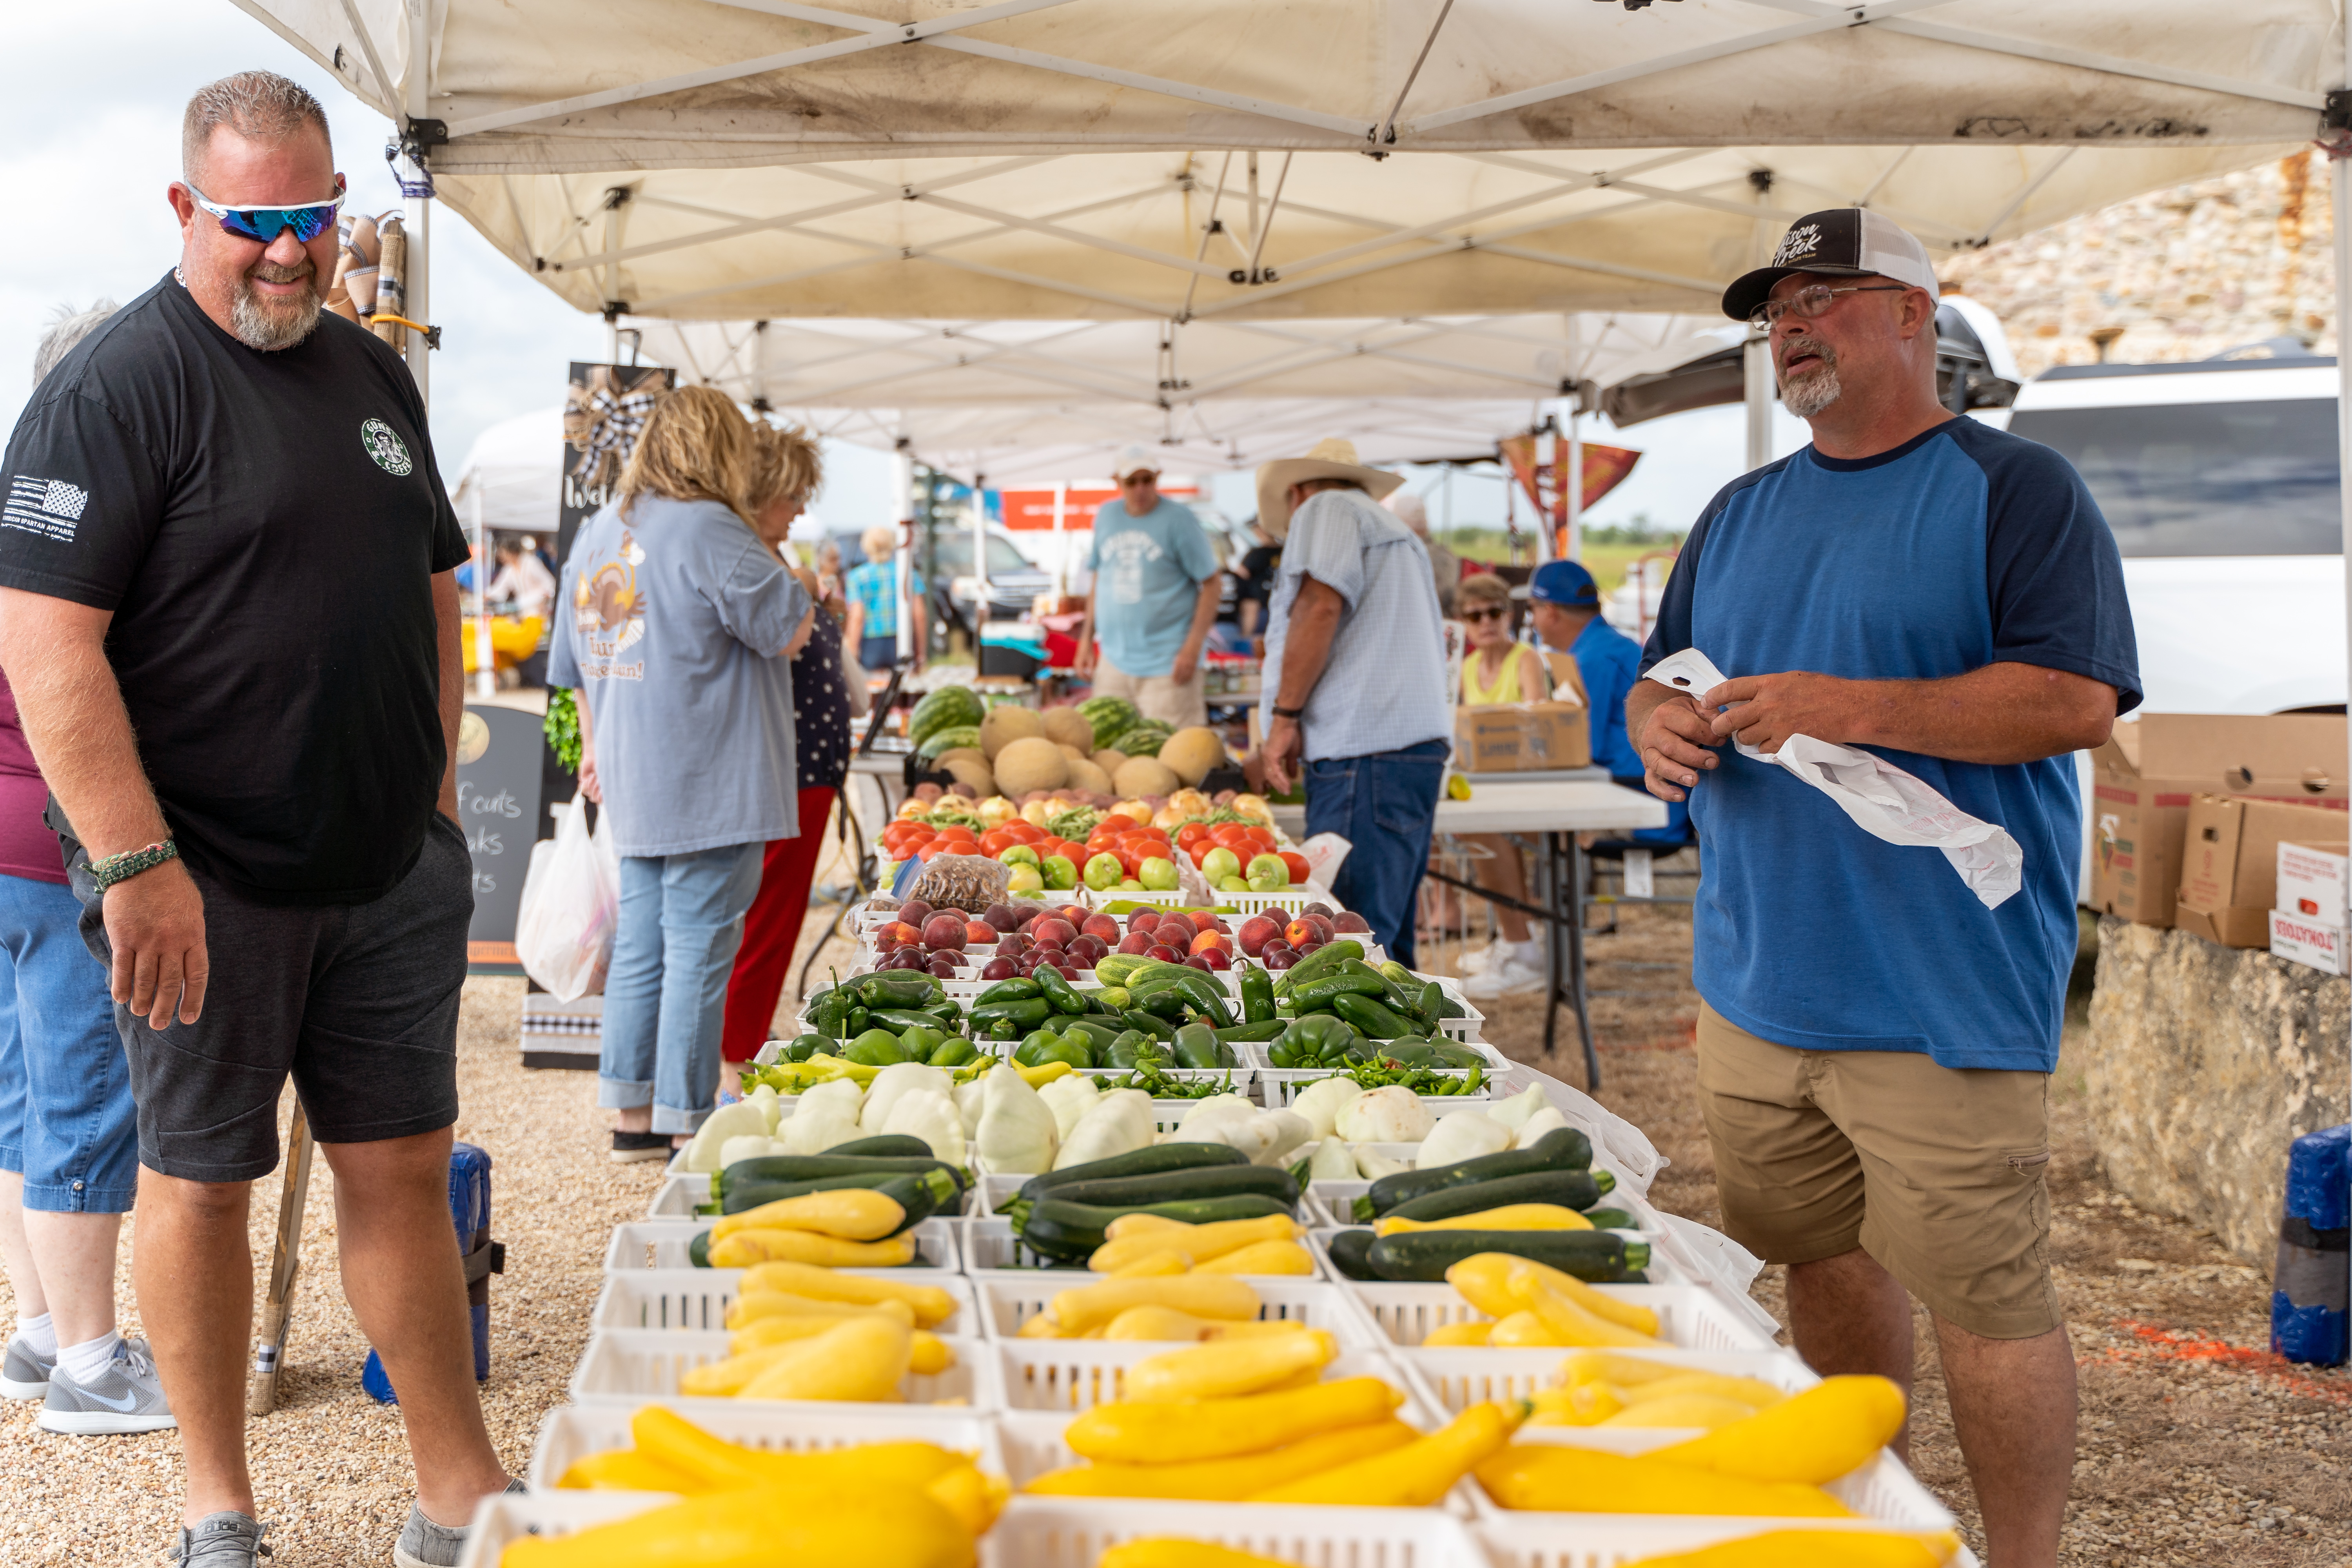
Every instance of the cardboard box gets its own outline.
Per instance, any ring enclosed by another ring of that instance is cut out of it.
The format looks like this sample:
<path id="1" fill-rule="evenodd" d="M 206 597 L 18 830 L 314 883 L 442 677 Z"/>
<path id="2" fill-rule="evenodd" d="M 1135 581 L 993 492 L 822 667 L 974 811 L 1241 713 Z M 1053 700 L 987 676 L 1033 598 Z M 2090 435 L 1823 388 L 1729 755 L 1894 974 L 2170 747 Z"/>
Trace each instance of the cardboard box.
<path id="1" fill-rule="evenodd" d="M 2335 975 L 2345 973 L 2346 931 L 2344 926 L 2309 921 L 2298 914 L 2273 910 L 2269 915 L 2269 950 L 2273 954 Z"/>
<path id="2" fill-rule="evenodd" d="M 2188 810 L 2175 925 L 2226 947 L 2262 947 L 2269 942 L 2269 915 L 2276 902 L 2279 847 L 2284 842 L 2336 841 L 2341 837 L 2345 817 L 2322 808 L 2230 796 L 2200 795 Z"/>
<path id="3" fill-rule="evenodd" d="M 2172 925 L 2187 816 L 2193 796 L 2201 792 L 2345 807 L 2347 723 L 2343 716 L 2147 714 L 2118 722 L 2109 742 L 2093 753 L 2093 798 L 2085 803 L 2095 842 L 2094 908 L 2143 923 Z"/>
<path id="4" fill-rule="evenodd" d="M 1580 768 L 1591 766 L 1590 712 L 1583 705 L 1547 701 L 1531 703 L 1467 706 L 1456 710 L 1456 764 L 1468 773 L 1488 773 Z"/>
<path id="5" fill-rule="evenodd" d="M 2347 924 L 2347 906 L 2352 906 L 2352 848 L 2341 841 L 2327 843 L 2283 842 L 2279 845 L 2274 907 L 2281 911 L 2323 924 L 2340 927 Z"/>

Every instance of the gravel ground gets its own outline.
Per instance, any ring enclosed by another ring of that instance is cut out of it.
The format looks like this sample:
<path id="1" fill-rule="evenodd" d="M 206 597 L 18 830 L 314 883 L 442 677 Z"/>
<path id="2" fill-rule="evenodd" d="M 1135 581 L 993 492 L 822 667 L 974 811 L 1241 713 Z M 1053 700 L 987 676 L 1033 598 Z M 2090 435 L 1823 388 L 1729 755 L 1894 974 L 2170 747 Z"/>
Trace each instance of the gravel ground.
<path id="1" fill-rule="evenodd" d="M 2061 1064 L 2052 1171 L 2060 1279 L 2083 1370 L 2083 1438 L 2063 1560 L 2071 1568 L 2165 1564 L 2352 1565 L 2352 1376 L 2277 1364 L 2265 1355 L 2268 1282 L 2190 1226 L 2140 1212 L 2100 1183 L 2082 1121 L 2079 1080 Z M 508 1245 L 508 1274 L 493 1282 L 493 1377 L 483 1392 L 491 1429 L 511 1470 L 523 1469 L 540 1418 L 558 1402 L 583 1344 L 609 1226 L 638 1215 L 660 1178 L 657 1165 L 612 1166 L 589 1074 L 523 1071 L 515 1064 L 520 981 L 469 982 L 460 1035 L 464 1114 L 457 1131 L 496 1156 L 496 1235 Z M 341 1300 L 333 1251 L 331 1175 L 320 1163 L 307 1215 L 303 1277 L 278 1410 L 250 1427 L 257 1481 L 280 1563 L 382 1565 L 413 1493 L 397 1413 L 369 1401 L 357 1384 L 365 1346 Z M 1682 910 L 1626 909 L 1620 933 L 1593 941 L 1594 985 L 1595 1004 L 1607 1102 L 1644 1127 L 1672 1161 L 1651 1193 L 1663 1206 L 1708 1222 L 1717 1218 L 1710 1161 L 1691 1096 L 1689 925 Z M 29 1406 L 0 1405 L 0 1563 L 151 1564 L 170 1543 L 176 1521 L 179 1468 L 173 1435 L 95 1439 L 55 1436 L 37 1430 Z M 1920 1476 L 1974 1531 L 1974 1515 L 1923 1317 L 1914 1454 Z M 1494 1006 L 1487 1035 L 1517 1058 L 1539 1061 L 1542 1011 L 1530 1001 Z M 251 1233 L 259 1274 L 274 1235 L 277 1184 L 260 1183 Z M 1756 1294 L 1776 1314 L 1783 1309 L 1777 1269 L 1765 1271 Z M 1582 1081 L 1565 1014 L 1566 1052 L 1550 1069 Z M 126 1272 L 119 1289 L 126 1324 L 137 1323 Z M 1452 963 L 1451 943 L 1428 951 L 1431 964 Z M 0 1321 L 13 1321 L 14 1304 L 0 1285 Z"/>

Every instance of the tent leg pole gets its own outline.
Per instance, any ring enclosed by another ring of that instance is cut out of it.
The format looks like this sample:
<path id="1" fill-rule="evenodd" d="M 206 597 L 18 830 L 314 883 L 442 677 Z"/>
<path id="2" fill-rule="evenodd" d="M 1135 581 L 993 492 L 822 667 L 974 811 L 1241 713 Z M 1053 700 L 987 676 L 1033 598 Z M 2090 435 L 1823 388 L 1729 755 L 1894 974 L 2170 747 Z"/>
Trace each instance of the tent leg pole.
<path id="1" fill-rule="evenodd" d="M 1746 418 L 1745 469 L 1751 472 L 1769 460 L 1772 395 L 1769 344 L 1762 339 L 1748 342 L 1743 351 L 1744 397 Z"/>
<path id="2" fill-rule="evenodd" d="M 2352 162 L 2330 146 L 2329 162 L 2338 388 L 2339 489 L 2341 540 L 2347 603 L 2347 675 L 2352 679 Z M 2347 27 L 2344 40 L 2346 81 L 2352 84 L 2352 27 Z"/>

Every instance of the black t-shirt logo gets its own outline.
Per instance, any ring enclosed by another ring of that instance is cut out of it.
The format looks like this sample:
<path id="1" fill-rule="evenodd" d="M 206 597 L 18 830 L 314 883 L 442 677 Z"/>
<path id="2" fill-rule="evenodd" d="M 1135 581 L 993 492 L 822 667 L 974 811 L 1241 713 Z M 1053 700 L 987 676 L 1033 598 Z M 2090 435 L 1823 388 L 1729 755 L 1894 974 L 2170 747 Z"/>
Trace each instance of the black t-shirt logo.
<path id="1" fill-rule="evenodd" d="M 396 432 L 382 419 L 369 418 L 362 423 L 360 433 L 363 447 L 375 463 L 394 477 L 405 477 L 413 471 L 414 464 L 407 448 Z"/>

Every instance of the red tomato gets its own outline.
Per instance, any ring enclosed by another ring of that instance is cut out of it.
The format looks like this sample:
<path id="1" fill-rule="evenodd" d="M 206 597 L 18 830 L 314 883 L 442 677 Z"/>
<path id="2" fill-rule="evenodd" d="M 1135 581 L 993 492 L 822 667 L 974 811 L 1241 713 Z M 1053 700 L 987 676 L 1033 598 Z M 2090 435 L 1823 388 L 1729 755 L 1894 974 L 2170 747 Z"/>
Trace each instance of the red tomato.
<path id="1" fill-rule="evenodd" d="M 1242 825 L 1228 823 L 1218 825 L 1210 830 L 1209 837 L 1213 843 L 1231 847 L 1237 839 L 1241 838 L 1245 831 Z"/>
<path id="2" fill-rule="evenodd" d="M 1141 861 L 1148 857 L 1130 846 L 1123 846 L 1115 851 L 1127 877 L 1131 878 L 1139 877 Z"/>
<path id="3" fill-rule="evenodd" d="M 1262 828 L 1253 828 L 1246 831 L 1246 840 L 1258 853 L 1271 853 L 1276 850 L 1276 842 L 1271 831 Z"/>
<path id="4" fill-rule="evenodd" d="M 1310 878 L 1310 869 L 1308 862 L 1303 855 L 1294 852 L 1284 851 L 1279 854 L 1287 869 L 1291 884 L 1297 886 L 1307 884 Z"/>
<path id="5" fill-rule="evenodd" d="M 993 858 L 1015 842 L 1009 834 L 1000 827 L 984 834 L 979 841 L 982 853 Z"/>
<path id="6" fill-rule="evenodd" d="M 1123 814 L 1114 812 L 1100 817 L 1097 822 L 1097 830 L 1118 832 L 1129 831 L 1139 826 L 1132 817 Z"/>
<path id="7" fill-rule="evenodd" d="M 1175 834 L 1175 842 L 1179 847 L 1189 850 L 1198 843 L 1209 837 L 1209 829 L 1207 826 L 1199 822 L 1187 822 Z"/>
<path id="8" fill-rule="evenodd" d="M 942 828 L 939 836 L 941 839 L 968 844 L 976 844 L 976 838 L 970 829 L 958 826 Z"/>
<path id="9" fill-rule="evenodd" d="M 940 839 L 935 839 L 921 847 L 916 853 L 919 859 L 927 864 L 949 847 L 948 841 Z"/>
<path id="10" fill-rule="evenodd" d="M 1045 830 L 1024 820 L 1016 820 L 1006 825 L 1003 830 L 1010 835 L 1013 842 L 1023 844 L 1032 844 L 1045 837 Z"/>

